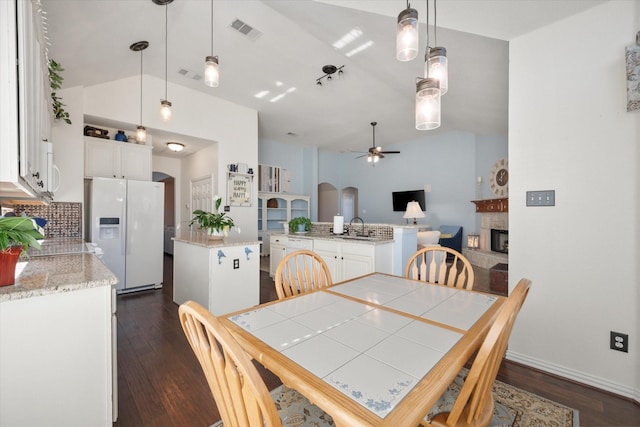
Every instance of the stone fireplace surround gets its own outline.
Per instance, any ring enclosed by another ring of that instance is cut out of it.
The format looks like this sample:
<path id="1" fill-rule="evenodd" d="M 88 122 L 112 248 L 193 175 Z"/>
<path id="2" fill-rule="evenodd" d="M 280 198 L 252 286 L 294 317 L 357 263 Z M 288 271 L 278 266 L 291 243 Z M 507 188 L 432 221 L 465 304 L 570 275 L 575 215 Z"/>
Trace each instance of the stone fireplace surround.
<path id="1" fill-rule="evenodd" d="M 504 230 L 508 230 L 508 212 L 479 212 L 480 218 L 479 249 L 475 250 L 463 249 L 463 253 L 472 264 L 481 268 L 488 269 L 499 263 L 508 263 L 508 255 L 503 253 L 491 251 L 491 229 Z"/>

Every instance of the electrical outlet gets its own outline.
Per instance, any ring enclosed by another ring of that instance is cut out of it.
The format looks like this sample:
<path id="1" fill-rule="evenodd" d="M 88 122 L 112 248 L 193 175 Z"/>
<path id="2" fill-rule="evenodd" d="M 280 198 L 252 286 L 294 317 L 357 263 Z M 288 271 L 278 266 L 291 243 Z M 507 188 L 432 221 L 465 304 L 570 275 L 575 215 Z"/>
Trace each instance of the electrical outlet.
<path id="1" fill-rule="evenodd" d="M 526 191 L 526 206 L 555 206 L 555 190 L 547 190 L 543 191 Z"/>
<path id="2" fill-rule="evenodd" d="M 628 334 L 623 334 L 618 332 L 610 331 L 610 347 L 611 349 L 628 353 Z"/>
<path id="3" fill-rule="evenodd" d="M 234 259 L 233 262 L 233 269 L 238 269 L 239 267 L 239 259 Z"/>

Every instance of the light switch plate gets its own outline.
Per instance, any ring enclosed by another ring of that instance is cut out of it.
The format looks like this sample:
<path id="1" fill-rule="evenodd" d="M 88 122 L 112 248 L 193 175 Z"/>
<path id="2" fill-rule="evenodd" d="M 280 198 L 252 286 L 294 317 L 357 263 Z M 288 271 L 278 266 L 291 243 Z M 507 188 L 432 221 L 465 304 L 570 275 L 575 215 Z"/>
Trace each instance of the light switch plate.
<path id="1" fill-rule="evenodd" d="M 555 190 L 546 190 L 542 191 L 526 191 L 526 206 L 555 206 Z"/>

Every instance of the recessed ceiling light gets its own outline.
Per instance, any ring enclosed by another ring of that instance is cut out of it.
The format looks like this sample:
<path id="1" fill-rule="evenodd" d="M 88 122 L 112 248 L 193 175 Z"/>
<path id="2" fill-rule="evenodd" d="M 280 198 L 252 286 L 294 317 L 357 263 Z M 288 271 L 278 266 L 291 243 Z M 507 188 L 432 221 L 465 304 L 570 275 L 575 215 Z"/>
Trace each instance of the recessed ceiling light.
<path id="1" fill-rule="evenodd" d="M 254 95 L 257 98 L 262 98 L 271 92 L 267 90 L 264 90 L 259 92 Z"/>
<path id="2" fill-rule="evenodd" d="M 294 87 L 290 87 L 292 88 L 287 89 L 286 93 L 291 93 L 297 90 L 296 89 L 295 87 Z"/>
<path id="3" fill-rule="evenodd" d="M 275 84 L 278 88 L 279 87 L 283 86 L 283 83 L 280 81 L 276 81 Z"/>

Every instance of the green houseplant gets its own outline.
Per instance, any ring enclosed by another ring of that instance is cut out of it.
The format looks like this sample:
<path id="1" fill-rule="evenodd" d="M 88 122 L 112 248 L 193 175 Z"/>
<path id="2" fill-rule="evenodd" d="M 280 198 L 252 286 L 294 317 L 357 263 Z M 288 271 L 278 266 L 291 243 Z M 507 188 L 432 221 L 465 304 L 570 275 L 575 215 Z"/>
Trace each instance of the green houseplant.
<path id="1" fill-rule="evenodd" d="M 201 229 L 207 230 L 212 238 L 223 238 L 229 230 L 235 225 L 233 219 L 224 212 L 219 213 L 219 209 L 222 202 L 222 198 L 218 196 L 215 196 L 215 212 L 208 212 L 201 210 L 197 210 L 193 211 L 193 217 L 189 224 L 190 228 L 196 222 Z"/>
<path id="2" fill-rule="evenodd" d="M 64 70 L 61 65 L 54 60 L 50 58 L 48 65 L 49 76 L 51 92 L 52 107 L 55 118 L 63 121 L 70 125 L 71 123 L 69 113 L 64 110 L 65 103 L 63 104 L 55 91 L 61 89 L 63 80 L 62 73 Z"/>
<path id="3" fill-rule="evenodd" d="M 27 250 L 30 247 L 41 249 L 38 240 L 44 239 L 43 231 L 32 218 L 26 217 L 0 217 L 0 286 L 12 285 L 15 281 L 15 270 L 19 257 L 23 250 Z"/>
<path id="4" fill-rule="evenodd" d="M 291 232 L 305 232 L 311 230 L 311 220 L 306 217 L 297 217 L 292 219 L 289 223 L 289 228 Z"/>

